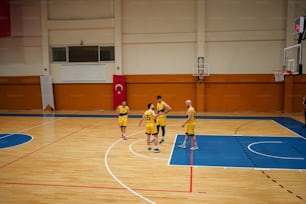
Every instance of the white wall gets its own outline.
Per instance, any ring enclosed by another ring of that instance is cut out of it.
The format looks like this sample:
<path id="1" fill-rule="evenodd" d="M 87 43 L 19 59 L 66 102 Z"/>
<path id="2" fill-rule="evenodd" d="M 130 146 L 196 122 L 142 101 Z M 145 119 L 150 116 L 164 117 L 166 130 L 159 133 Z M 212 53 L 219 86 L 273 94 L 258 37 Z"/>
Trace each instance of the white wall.
<path id="1" fill-rule="evenodd" d="M 40 5 L 39 0 L 20 1 L 17 0 L 10 4 L 11 20 L 11 37 L 0 38 L 0 76 L 38 75 L 42 75 L 41 42 L 41 32 Z"/>
<path id="2" fill-rule="evenodd" d="M 211 66 L 211 73 L 221 74 L 256 73 L 271 73 L 282 66 L 283 48 L 288 44 L 297 42 L 296 36 L 292 35 L 294 27 L 294 18 L 303 15 L 306 7 L 306 1 L 294 0 L 156 0 L 152 1 L 144 0 L 52 0 L 14 0 L 11 6 L 12 36 L 7 38 L 0 38 L 0 76 L 37 75 L 45 74 L 42 67 L 42 55 L 48 55 L 42 41 L 42 35 L 47 35 L 47 49 L 51 46 L 67 46 L 80 45 L 81 40 L 86 45 L 117 45 L 122 40 L 121 46 L 115 49 L 122 49 L 122 53 L 117 51 L 117 60 L 122 59 L 123 74 L 191 74 L 193 65 L 197 60 L 199 47 L 198 29 L 204 24 L 204 58 Z M 58 82 L 58 64 L 51 63 L 49 74 L 53 75 Z M 111 75 L 116 72 L 114 61 L 107 64 L 109 68 L 108 82 L 111 82 Z M 120 12 L 119 19 L 122 23 L 115 23 L 116 16 L 115 9 L 119 4 Z M 204 16 L 197 15 L 198 7 L 202 1 Z M 46 21 L 41 16 L 41 12 L 47 10 Z M 306 57 L 305 44 L 303 51 L 304 65 Z M 41 25 L 47 25 L 47 31 L 43 30 Z M 119 36 L 117 30 L 122 32 Z"/>
<path id="3" fill-rule="evenodd" d="M 122 13 L 123 19 L 123 61 L 124 73 L 129 74 L 180 74 L 191 73 L 193 64 L 196 58 L 196 0 L 156 0 L 152 1 L 132 0 L 123 0 L 123 9 Z"/>
<path id="4" fill-rule="evenodd" d="M 211 66 L 211 73 L 271 73 L 275 70 L 281 68 L 281 63 L 282 49 L 284 46 L 285 37 L 286 9 L 286 0 L 280 0 L 258 1 L 250 0 L 207 0 L 206 33 L 207 33 L 206 46 L 207 59 Z"/>
<path id="5" fill-rule="evenodd" d="M 48 16 L 49 20 L 77 20 L 84 19 L 97 19 L 114 18 L 114 7 L 113 0 L 53 0 L 48 2 Z"/>

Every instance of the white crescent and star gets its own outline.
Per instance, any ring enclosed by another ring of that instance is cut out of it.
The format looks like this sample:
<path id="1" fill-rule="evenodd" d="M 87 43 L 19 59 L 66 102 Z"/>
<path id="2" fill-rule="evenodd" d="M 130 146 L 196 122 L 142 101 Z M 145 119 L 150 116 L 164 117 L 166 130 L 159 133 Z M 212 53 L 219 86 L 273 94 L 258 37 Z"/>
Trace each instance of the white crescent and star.
<path id="1" fill-rule="evenodd" d="M 124 88 L 122 84 L 116 84 L 114 88 L 118 95 L 120 95 Z"/>

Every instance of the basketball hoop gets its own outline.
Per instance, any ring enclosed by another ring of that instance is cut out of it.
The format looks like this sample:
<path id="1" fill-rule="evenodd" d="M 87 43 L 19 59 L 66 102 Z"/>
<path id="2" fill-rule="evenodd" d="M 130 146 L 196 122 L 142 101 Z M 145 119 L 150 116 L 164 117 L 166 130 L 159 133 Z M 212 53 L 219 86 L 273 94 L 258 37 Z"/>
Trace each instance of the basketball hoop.
<path id="1" fill-rule="evenodd" d="M 199 81 L 201 81 L 201 83 L 204 79 L 204 77 L 209 76 L 210 72 L 209 74 L 209 68 L 210 68 L 208 63 L 200 63 L 202 64 L 195 63 L 193 66 L 193 76 L 197 76 Z"/>
<path id="2" fill-rule="evenodd" d="M 205 80 L 204 79 L 204 73 L 200 73 L 198 76 L 198 79 L 201 81 Z"/>
<path id="3" fill-rule="evenodd" d="M 274 74 L 275 80 L 276 82 L 280 82 L 284 81 L 284 77 L 285 75 L 283 71 L 281 70 L 277 70 L 279 71 L 275 71 Z"/>
<path id="4" fill-rule="evenodd" d="M 274 70 L 274 75 L 276 83 L 277 82 L 281 82 L 285 80 L 285 76 L 288 75 L 293 75 L 293 74 L 292 70 L 276 70 L 275 72 Z"/>

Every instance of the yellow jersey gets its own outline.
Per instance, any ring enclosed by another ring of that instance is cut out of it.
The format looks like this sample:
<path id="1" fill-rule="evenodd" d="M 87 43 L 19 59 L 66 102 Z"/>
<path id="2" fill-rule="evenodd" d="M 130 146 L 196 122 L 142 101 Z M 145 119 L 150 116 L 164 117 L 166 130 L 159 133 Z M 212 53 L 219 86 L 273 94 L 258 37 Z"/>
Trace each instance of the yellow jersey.
<path id="1" fill-rule="evenodd" d="M 162 101 L 157 103 L 157 107 L 155 108 L 157 108 L 157 112 L 160 113 L 161 112 L 165 112 L 165 109 L 164 102 Z"/>
<path id="2" fill-rule="evenodd" d="M 146 124 L 147 123 L 155 123 L 155 118 L 154 117 L 151 109 L 147 109 L 149 110 L 145 111 L 144 115 L 145 115 Z"/>
<path id="3" fill-rule="evenodd" d="M 127 106 L 119 105 L 118 108 L 119 116 L 122 117 L 127 117 L 129 109 L 129 107 Z"/>
<path id="4" fill-rule="evenodd" d="M 189 107 L 187 110 L 186 115 L 186 117 L 188 117 L 188 113 L 191 112 L 191 117 L 189 121 L 188 120 L 188 124 L 190 124 L 194 123 L 195 119 L 195 109 L 193 107 Z"/>

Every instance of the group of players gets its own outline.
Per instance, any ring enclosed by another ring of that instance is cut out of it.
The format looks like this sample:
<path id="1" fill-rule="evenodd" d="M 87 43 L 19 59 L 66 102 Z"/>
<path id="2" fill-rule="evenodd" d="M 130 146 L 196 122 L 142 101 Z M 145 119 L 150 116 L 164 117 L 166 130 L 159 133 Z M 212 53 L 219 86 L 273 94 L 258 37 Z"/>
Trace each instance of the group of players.
<path id="1" fill-rule="evenodd" d="M 146 129 L 145 133 L 147 136 L 146 142 L 148 146 L 148 150 L 151 151 L 151 143 L 154 143 L 154 150 L 155 154 L 160 152 L 158 146 L 158 136 L 160 128 L 162 132 L 162 137 L 159 143 L 160 144 L 164 143 L 165 139 L 166 127 L 166 122 L 167 114 L 173 109 L 164 101 L 163 101 L 161 96 L 157 96 L 157 101 L 156 110 L 155 112 L 155 107 L 153 103 L 149 103 L 147 106 L 148 109 L 145 111 L 140 120 L 138 126 L 140 126 L 145 119 L 146 125 Z M 183 148 L 187 148 L 187 143 L 190 136 L 192 138 L 190 150 L 196 150 L 199 148 L 196 141 L 195 131 L 195 109 L 193 108 L 191 100 L 186 100 L 185 102 L 186 108 L 187 106 L 186 118 L 184 122 L 181 126 L 186 128 L 184 142 L 178 147 Z M 126 101 L 122 101 L 122 104 L 117 107 L 118 118 L 119 126 L 121 130 L 121 138 L 127 141 L 126 132 L 127 122 L 128 118 L 129 108 L 126 103 Z M 304 110 L 305 122 L 304 129 L 306 126 L 306 96 L 304 96 L 303 99 Z M 153 140 L 149 140 L 152 135 L 154 138 Z"/>
<path id="2" fill-rule="evenodd" d="M 145 133 L 147 137 L 146 143 L 150 152 L 152 150 L 151 143 L 154 143 L 153 151 L 156 153 L 160 152 L 158 145 L 164 143 L 165 139 L 166 129 L 166 121 L 167 115 L 172 109 L 170 105 L 163 101 L 161 96 L 157 96 L 157 101 L 156 110 L 155 112 L 155 107 L 153 103 L 149 103 L 147 106 L 148 109 L 145 111 L 140 120 L 138 126 L 140 126 L 145 119 L 146 124 L 146 128 Z M 193 108 L 191 100 L 186 100 L 185 102 L 187 109 L 185 122 L 181 126 L 186 128 L 184 142 L 178 147 L 183 148 L 187 148 L 187 143 L 190 136 L 192 138 L 190 150 L 197 150 L 198 148 L 195 135 L 195 109 Z M 126 134 L 127 120 L 128 118 L 129 108 L 126 103 L 126 101 L 122 101 L 122 104 L 117 107 L 118 119 L 119 125 L 121 132 L 121 137 L 123 140 L 127 140 Z M 162 137 L 158 143 L 158 135 L 161 128 Z M 154 138 L 153 140 L 149 140 L 152 135 Z"/>

